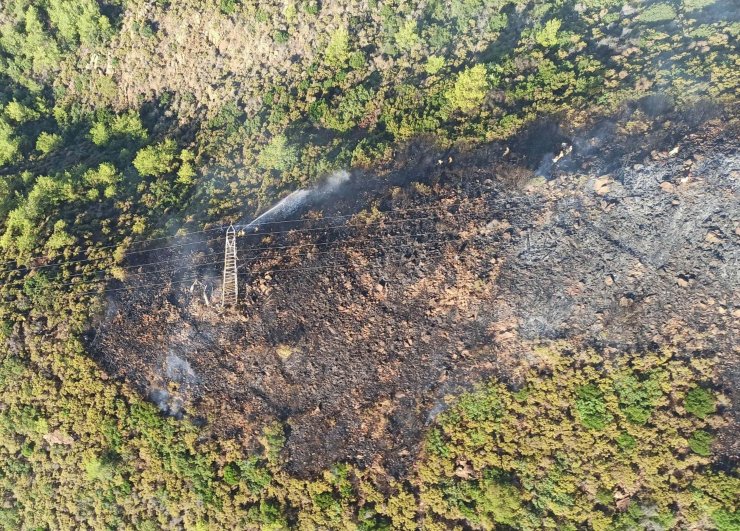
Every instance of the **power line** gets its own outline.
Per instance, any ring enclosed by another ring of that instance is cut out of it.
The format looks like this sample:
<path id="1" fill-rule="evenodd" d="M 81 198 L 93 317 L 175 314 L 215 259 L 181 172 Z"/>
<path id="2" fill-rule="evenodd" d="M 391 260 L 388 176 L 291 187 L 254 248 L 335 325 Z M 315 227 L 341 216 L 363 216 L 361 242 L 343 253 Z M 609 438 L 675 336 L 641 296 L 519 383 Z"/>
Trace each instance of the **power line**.
<path id="1" fill-rule="evenodd" d="M 336 241 L 324 242 L 286 246 L 278 246 L 270 248 L 270 250 L 281 249 L 296 249 L 310 247 L 315 247 L 334 244 Z M 436 232 L 430 232 L 407 234 L 383 236 L 385 240 L 393 238 L 413 238 L 425 236 L 440 235 L 445 235 L 448 233 L 444 233 Z M 340 241 L 345 244 L 352 245 L 356 243 L 360 243 L 380 241 L 380 237 L 376 238 L 358 239 Z M 332 251 L 320 251 L 315 253 L 307 253 L 298 257 L 306 257 L 310 254 L 322 255 Z M 371 249 L 375 247 L 365 246 L 367 247 L 350 247 L 348 249 L 361 250 Z M 243 257 L 239 259 L 245 261 L 259 257 L 259 254 L 253 256 Z M 239 270 L 248 264 L 244 263 L 239 266 Z"/>
<path id="2" fill-rule="evenodd" d="M 63 265 L 86 263 L 89 262 L 103 260 L 111 257 L 109 256 L 104 256 L 104 257 L 73 260 L 51 264 L 46 264 L 41 266 L 28 268 L 18 268 L 2 272 L 4 273 L 11 273 L 19 271 L 32 271 L 50 268 L 53 267 L 59 267 Z M 159 250 L 164 250 L 184 247 L 190 245 L 202 244 L 220 240 L 222 238 L 213 238 L 215 239 L 199 240 L 182 244 L 145 250 L 132 251 L 124 254 L 124 257 L 134 254 L 138 254 L 146 252 L 151 252 Z"/>
<path id="3" fill-rule="evenodd" d="M 7 271 L 4 273 L 10 273 L 18 271 L 27 271 L 29 272 L 69 264 L 76 264 L 83 263 L 110 258 L 110 256 L 104 257 L 70 261 L 53 264 L 49 264 L 33 268 L 19 268 Z M 426 220 L 435 219 L 429 215 L 428 217 L 420 217 L 397 220 L 383 220 L 358 227 L 350 227 L 358 229 L 382 225 L 393 225 Z M 205 240 L 199 240 L 178 245 L 131 252 L 125 255 L 138 254 L 146 252 L 153 252 L 159 250 L 167 250 L 200 243 L 208 243 L 221 240 L 220 238 Z M 330 230 L 349 227 L 346 225 L 335 225 L 326 227 L 299 229 L 295 229 L 283 231 L 277 231 L 269 234 L 292 233 L 302 233 L 321 230 Z M 168 260 L 157 261 L 139 265 L 135 264 L 127 266 L 119 266 L 124 269 L 128 269 L 161 263 L 165 263 L 177 260 L 180 258 L 176 258 Z M 105 272 L 109 269 L 101 269 L 94 271 L 81 273 L 70 277 L 81 276 L 98 272 Z M 253 249 L 258 250 L 274 248 L 284 248 L 275 246 L 269 246 Z M 9 285 L 15 282 L 23 281 L 19 278 L 18 280 L 9 282 L 3 285 Z"/>
<path id="4" fill-rule="evenodd" d="M 139 264 L 133 264 L 125 266 L 121 266 L 115 265 L 110 268 L 99 269 L 75 274 L 65 277 L 65 279 L 69 279 L 91 275 L 98 273 L 108 273 L 113 269 L 125 270 L 134 269 L 163 264 L 180 261 L 184 258 L 181 257 L 178 257 L 169 259 Z M 0 285 L 0 287 L 5 287 L 24 282 L 26 278 L 19 278 L 21 279 L 12 280 Z M 223 251 L 213 251 L 198 256 L 198 258 L 202 258 L 215 255 L 221 255 Z M 134 275 L 139 273 L 130 273 Z M 34 269 L 29 272 L 35 271 Z"/>
<path id="5" fill-rule="evenodd" d="M 9 273 L 42 269 L 72 264 L 78 264 L 107 259 L 108 255 L 104 257 L 79 259 L 60 262 L 34 267 L 24 267 L 7 270 L 0 273 Z M 256 223 L 257 227 L 266 225 L 283 224 L 295 222 L 316 222 L 337 219 L 346 219 L 362 214 L 360 212 L 350 214 L 334 216 L 315 219 L 297 218 L 277 221 Z M 192 242 L 148 249 L 142 249 L 124 252 L 123 256 L 179 248 L 191 245 L 203 244 L 218 241 L 221 237 L 203 240 L 196 240 Z M 169 236 L 154 238 L 132 242 L 130 245 L 137 245 L 150 242 L 183 237 L 190 235 L 210 232 L 218 230 L 225 230 L 223 223 L 220 227 Z M 433 206 L 426 206 L 402 209 L 378 211 L 382 214 L 395 213 L 394 214 L 418 211 L 433 208 Z M 332 228 L 341 228 L 347 225 L 340 225 L 331 227 L 318 227 L 310 229 L 290 229 L 282 231 L 273 231 L 267 234 L 274 234 L 315 230 L 328 230 Z M 120 247 L 123 243 L 114 244 L 98 247 L 89 247 L 80 252 L 88 255 L 93 251 L 98 251 Z M 453 205 L 471 198 L 465 197 L 448 202 L 445 206 Z M 513 198 L 507 198 L 507 202 L 518 199 L 526 199 L 525 195 Z M 241 236 L 242 238 L 259 234 L 255 233 Z M 4 263 L 6 264 L 16 262 L 12 260 Z M 249 225 L 241 225 L 242 229 Z M 531 208 L 530 204 L 525 208 Z"/>
<path id="6" fill-rule="evenodd" d="M 141 276 L 154 275 L 160 275 L 164 273 L 173 272 L 182 270 L 184 271 L 193 270 L 197 268 L 223 264 L 223 260 L 198 264 L 194 264 L 190 266 L 182 266 L 166 270 L 151 271 L 139 273 L 132 273 L 131 275 Z M 88 284 L 95 284 L 118 279 L 112 278 L 106 278 L 104 279 L 98 279 L 84 280 L 77 282 L 52 283 L 53 287 L 57 288 L 71 286 L 78 286 Z M 410 242 L 405 242 L 394 246 L 377 247 L 373 246 L 357 247 L 351 249 L 360 251 L 375 250 L 384 250 L 401 249 L 408 246 Z M 436 244 L 440 244 L 460 240 L 460 238 L 426 242 L 418 242 L 414 249 L 425 248 L 429 245 Z M 428 234 L 440 234 L 438 233 L 426 233 L 415 235 L 406 235 L 410 237 Z M 325 251 L 315 254 L 327 254 L 334 251 Z M 136 289 L 136 286 L 132 286 L 131 289 Z M 103 290 L 104 292 L 109 290 Z"/>
<path id="7" fill-rule="evenodd" d="M 438 216 L 428 216 L 424 217 L 413 217 L 405 219 L 395 220 L 384 219 L 355 227 L 346 225 L 333 225 L 322 227 L 298 228 L 271 232 L 264 235 L 285 234 L 296 234 L 309 232 L 348 228 L 360 229 L 368 227 L 408 223 L 414 221 L 432 220 Z M 3 271 L 6 275 L 17 271 L 32 271 L 73 264 L 78 264 L 104 260 L 112 257 L 108 255 L 103 257 L 72 260 L 28 268 L 24 267 Z M 136 254 L 167 250 L 201 244 L 216 242 L 223 238 L 219 237 L 205 240 L 197 240 L 176 245 L 131 251 L 123 254 L 124 257 Z M 384 211 L 384 213 L 397 214 L 433 208 L 432 206 L 426 206 L 409 209 L 403 209 Z M 523 206 L 516 209 L 509 209 L 508 212 L 528 209 L 532 206 Z M 258 234 L 240 235 L 243 238 Z M 461 200 L 457 200 L 447 205 L 452 205 L 457 203 Z M 352 214 L 344 217 L 356 216 L 358 214 Z M 324 220 L 333 218 L 321 218 Z M 256 249 L 268 249 L 266 247 Z M 128 267 L 139 267 L 134 265 Z M 103 248 L 94 248 L 98 250 Z"/>
<path id="8" fill-rule="evenodd" d="M 93 290 L 76 294 L 77 296 L 96 295 L 100 295 L 113 292 L 129 291 L 146 288 L 162 287 L 172 285 L 178 285 L 187 282 L 199 280 L 202 278 L 197 276 L 194 276 L 179 280 L 171 280 L 167 282 L 156 283 L 101 290 Z M 335 269 L 339 267 L 352 266 L 353 262 L 342 262 L 324 266 L 315 266 L 275 269 L 271 269 L 260 271 L 259 274 L 266 274 L 278 272 L 289 272 L 296 273 L 304 271 L 310 271 L 326 269 Z M 354 265 L 354 269 L 365 269 L 373 266 L 369 264 L 365 266 Z M 433 251 L 428 254 L 434 256 L 442 254 L 438 251 Z M 403 259 L 397 262 L 402 263 Z"/>
<path id="9" fill-rule="evenodd" d="M 222 264 L 223 260 L 198 264 L 194 264 L 190 266 L 181 266 L 167 270 L 162 270 L 127 274 L 138 276 L 159 274 L 178 271 L 181 270 L 190 270 L 201 267 L 212 265 Z M 77 286 L 81 285 L 101 283 L 113 280 L 119 280 L 114 277 L 109 277 L 107 278 L 94 279 L 60 283 L 52 282 L 51 285 L 56 288 L 71 286 Z"/>

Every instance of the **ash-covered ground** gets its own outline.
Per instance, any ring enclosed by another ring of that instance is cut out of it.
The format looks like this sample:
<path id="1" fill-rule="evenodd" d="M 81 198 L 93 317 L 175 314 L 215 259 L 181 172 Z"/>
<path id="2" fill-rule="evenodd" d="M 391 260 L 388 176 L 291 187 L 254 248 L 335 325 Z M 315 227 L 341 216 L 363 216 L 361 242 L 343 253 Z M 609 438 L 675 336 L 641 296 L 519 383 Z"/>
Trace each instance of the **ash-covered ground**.
<path id="1" fill-rule="evenodd" d="M 160 282 L 172 277 L 179 283 L 153 289 L 151 274 L 127 282 L 142 289 L 117 292 L 99 321 L 92 346 L 102 366 L 114 376 L 125 379 L 171 414 L 202 419 L 215 435 L 233 435 L 252 447 L 265 424 L 279 419 L 286 427 L 285 461 L 294 473 L 311 474 L 341 459 L 401 477 L 415 458 L 424 430 L 450 397 L 494 374 L 517 386 L 522 369 L 539 363 L 531 347 L 557 338 L 594 346 L 610 354 L 671 345 L 687 356 L 717 356 L 720 380 L 735 403 L 739 320 L 740 159 L 737 122 L 711 107 L 645 119 L 645 101 L 585 132 L 567 133 L 551 124 L 540 125 L 507 146 L 492 145 L 466 152 L 440 152 L 422 145 L 410 146 L 382 176 L 353 174 L 336 194 L 319 194 L 320 202 L 290 209 L 289 218 L 304 215 L 304 221 L 263 225 L 257 234 L 251 228 L 239 236 L 241 307 L 223 310 L 218 305 L 221 271 L 215 261 L 224 247 L 221 240 L 155 253 L 156 259 L 175 259 L 185 270 L 161 273 Z M 738 449 L 729 432 L 721 439 L 726 457 L 736 458 Z"/>

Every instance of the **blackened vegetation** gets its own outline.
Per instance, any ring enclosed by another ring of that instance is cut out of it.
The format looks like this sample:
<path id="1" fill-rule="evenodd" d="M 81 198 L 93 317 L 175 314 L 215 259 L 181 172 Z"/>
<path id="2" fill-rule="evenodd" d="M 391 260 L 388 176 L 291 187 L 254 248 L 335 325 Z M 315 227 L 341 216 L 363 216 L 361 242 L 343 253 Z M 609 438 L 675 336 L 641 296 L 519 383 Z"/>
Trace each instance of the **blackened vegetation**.
<path id="1" fill-rule="evenodd" d="M 342 459 L 402 476 L 413 462 L 426 426 L 446 405 L 445 399 L 495 374 L 516 385 L 534 343 L 560 339 L 593 345 L 611 355 L 670 344 L 687 353 L 707 351 L 720 358 L 720 380 L 732 397 L 738 314 L 732 299 L 740 286 L 737 273 L 738 179 L 740 168 L 736 130 L 713 120 L 695 128 L 673 117 L 675 129 L 686 132 L 685 141 L 666 137 L 665 129 L 652 122 L 648 131 L 631 133 L 623 116 L 577 136 L 548 128 L 549 143 L 507 152 L 506 146 L 488 146 L 469 153 L 440 153 L 429 147 L 412 146 L 383 177 L 356 176 L 333 202 L 312 206 L 301 223 L 276 224 L 240 238 L 242 307 L 224 312 L 218 306 L 219 266 L 201 266 L 173 278 L 186 283 L 114 293 L 94 346 L 101 364 L 113 375 L 124 378 L 146 394 L 168 392 L 163 409 L 171 411 L 181 400 L 187 414 L 204 418 L 215 434 L 239 436 L 246 446 L 254 446 L 263 426 L 278 418 L 288 433 L 284 457 L 291 472 L 310 475 Z M 184 264 L 204 264 L 206 254 L 221 252 L 221 240 L 180 252 Z M 576 146 L 538 177 L 533 170 L 566 148 Z M 724 454 L 734 460 L 738 444 L 720 433 Z M 168 362 L 193 371 L 168 378 Z M 501 181 L 515 171 L 517 188 Z M 160 274 L 162 283 L 173 274 Z"/>

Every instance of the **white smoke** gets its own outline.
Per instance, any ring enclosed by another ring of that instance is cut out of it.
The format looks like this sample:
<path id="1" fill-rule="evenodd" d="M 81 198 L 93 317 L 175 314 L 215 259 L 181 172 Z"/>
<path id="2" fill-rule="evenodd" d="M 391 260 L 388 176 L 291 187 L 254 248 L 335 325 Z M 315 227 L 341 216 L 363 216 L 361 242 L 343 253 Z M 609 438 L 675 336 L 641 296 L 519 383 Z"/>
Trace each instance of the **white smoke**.
<path id="1" fill-rule="evenodd" d="M 167 378 L 182 384 L 192 384 L 197 382 L 198 378 L 188 361 L 181 358 L 173 353 L 167 354 L 166 363 L 166 370 L 165 370 Z"/>

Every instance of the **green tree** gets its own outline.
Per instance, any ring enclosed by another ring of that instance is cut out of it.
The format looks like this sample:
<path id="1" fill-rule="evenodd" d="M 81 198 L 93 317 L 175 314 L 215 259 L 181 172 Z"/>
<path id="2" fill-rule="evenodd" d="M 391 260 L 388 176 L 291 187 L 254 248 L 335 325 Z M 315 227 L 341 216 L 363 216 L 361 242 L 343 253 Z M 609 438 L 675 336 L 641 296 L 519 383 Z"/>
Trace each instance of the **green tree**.
<path id="1" fill-rule="evenodd" d="M 298 159 L 297 150 L 294 146 L 290 145 L 285 135 L 277 135 L 264 147 L 258 156 L 258 163 L 263 169 L 284 171 L 295 165 Z"/>
<path id="2" fill-rule="evenodd" d="M 4 115 L 18 124 L 22 124 L 30 121 L 37 120 L 40 116 L 39 112 L 13 99 L 5 108 L 4 111 Z"/>
<path id="3" fill-rule="evenodd" d="M 651 24 L 673 20 L 676 18 L 676 11 L 670 4 L 664 3 L 657 3 L 649 6 L 639 15 L 640 22 Z"/>
<path id="4" fill-rule="evenodd" d="M 419 41 L 419 37 L 416 32 L 417 28 L 417 24 L 416 20 L 408 20 L 398 31 L 395 35 L 395 40 L 397 47 L 401 50 L 408 51 Z"/>
<path id="5" fill-rule="evenodd" d="M 36 143 L 36 150 L 44 154 L 47 154 L 57 149 L 62 143 L 62 139 L 61 135 L 54 133 L 41 132 L 38 137 Z"/>
<path id="6" fill-rule="evenodd" d="M 535 33 L 535 40 L 540 46 L 547 47 L 552 47 L 558 45 L 558 32 L 562 24 L 562 22 L 558 19 L 550 19 L 540 30 Z"/>
<path id="7" fill-rule="evenodd" d="M 431 75 L 435 74 L 441 70 L 445 66 L 445 61 L 444 57 L 438 56 L 430 56 L 427 60 L 425 67 L 426 72 Z"/>
<path id="8" fill-rule="evenodd" d="M 107 17 L 101 14 L 97 2 L 93 0 L 76 0 L 71 2 L 66 0 L 49 0 L 47 10 L 49 18 L 64 43 L 71 46 L 82 44 L 89 45 L 101 43 L 112 34 L 111 24 Z"/>
<path id="9" fill-rule="evenodd" d="M 52 251 L 57 251 L 63 248 L 71 246 L 75 243 L 75 238 L 65 230 L 67 226 L 63 220 L 59 220 L 54 224 L 52 233 L 46 242 L 45 247 Z"/>
<path id="10" fill-rule="evenodd" d="M 90 130 L 90 138 L 94 144 L 100 146 L 104 146 L 109 142 L 111 135 L 110 129 L 105 122 L 99 121 L 98 122 L 94 122 Z"/>
<path id="11" fill-rule="evenodd" d="M 325 51 L 325 60 L 328 65 L 335 68 L 343 67 L 349 59 L 349 33 L 346 27 L 341 27 L 333 31 L 332 33 Z"/>
<path id="12" fill-rule="evenodd" d="M 147 146 L 139 150 L 133 162 L 134 166 L 141 176 L 160 176 L 173 170 L 176 153 L 176 143 L 173 139 L 168 139 L 163 142 L 155 145 Z"/>
<path id="13" fill-rule="evenodd" d="M 0 118 L 0 165 L 6 164 L 15 161 L 20 151 L 20 141 L 15 134 L 14 128 L 2 118 Z"/>
<path id="14" fill-rule="evenodd" d="M 453 107 L 464 112 L 470 111 L 481 105 L 486 95 L 488 88 L 488 84 L 486 78 L 486 70 L 483 65 L 479 64 L 473 67 L 468 68 L 459 74 L 453 87 L 447 94 L 448 99 Z"/>

